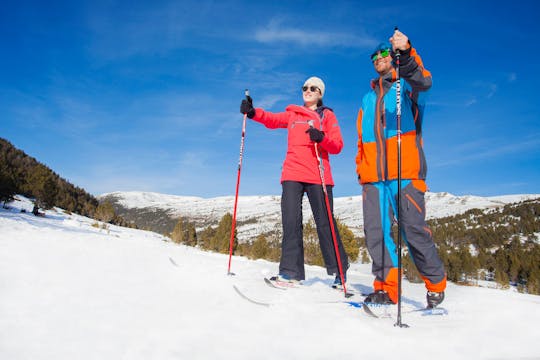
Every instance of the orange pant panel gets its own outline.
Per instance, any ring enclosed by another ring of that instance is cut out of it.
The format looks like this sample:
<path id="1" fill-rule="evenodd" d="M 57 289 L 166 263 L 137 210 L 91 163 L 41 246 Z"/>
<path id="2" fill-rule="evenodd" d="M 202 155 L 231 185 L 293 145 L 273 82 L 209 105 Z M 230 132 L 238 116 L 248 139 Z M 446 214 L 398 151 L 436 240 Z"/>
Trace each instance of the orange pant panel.
<path id="1" fill-rule="evenodd" d="M 438 283 L 434 284 L 427 279 L 428 278 L 423 278 L 424 281 L 426 286 L 427 290 L 433 292 L 441 292 L 445 290 L 446 288 L 446 275 L 445 278 L 441 281 Z"/>
<path id="2" fill-rule="evenodd" d="M 390 299 L 396 304 L 398 300 L 398 270 L 399 269 L 395 268 L 390 269 L 387 277 L 384 282 L 375 280 L 373 285 L 375 291 L 382 290 L 388 293 Z"/>

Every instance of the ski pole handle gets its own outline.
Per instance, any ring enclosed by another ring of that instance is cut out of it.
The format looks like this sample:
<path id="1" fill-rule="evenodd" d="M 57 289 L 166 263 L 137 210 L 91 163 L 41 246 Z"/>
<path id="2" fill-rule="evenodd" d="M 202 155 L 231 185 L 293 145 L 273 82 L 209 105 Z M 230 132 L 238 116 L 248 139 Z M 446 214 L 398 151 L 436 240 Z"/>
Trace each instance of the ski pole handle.
<path id="1" fill-rule="evenodd" d="M 246 99 L 248 102 L 248 103 L 252 105 L 253 102 L 251 96 L 250 98 L 250 93 L 248 89 L 245 89 L 245 95 Z"/>
<path id="2" fill-rule="evenodd" d="M 395 50 L 396 55 L 398 58 L 399 59 L 400 54 L 400 50 L 398 49 Z M 395 25 L 394 31 L 398 31 L 399 30 L 397 25 L 396 27 Z"/>

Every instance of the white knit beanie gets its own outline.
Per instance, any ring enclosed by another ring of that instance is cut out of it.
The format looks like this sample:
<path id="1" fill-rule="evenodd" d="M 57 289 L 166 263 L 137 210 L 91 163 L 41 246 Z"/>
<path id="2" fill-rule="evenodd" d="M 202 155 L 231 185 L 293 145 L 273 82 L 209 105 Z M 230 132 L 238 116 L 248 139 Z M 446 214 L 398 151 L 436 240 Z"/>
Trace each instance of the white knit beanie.
<path id="1" fill-rule="evenodd" d="M 321 97 L 324 96 L 325 90 L 325 85 L 323 81 L 320 78 L 316 77 L 310 77 L 305 81 L 304 86 L 308 86 L 312 85 L 315 86 L 320 89 L 321 93 Z"/>

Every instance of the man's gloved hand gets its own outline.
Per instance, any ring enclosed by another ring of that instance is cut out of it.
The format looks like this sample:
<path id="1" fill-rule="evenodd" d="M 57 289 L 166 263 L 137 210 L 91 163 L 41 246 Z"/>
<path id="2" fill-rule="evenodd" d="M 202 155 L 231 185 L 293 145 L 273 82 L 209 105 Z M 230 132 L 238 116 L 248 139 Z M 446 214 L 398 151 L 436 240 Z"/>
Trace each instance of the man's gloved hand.
<path id="1" fill-rule="evenodd" d="M 324 136 L 324 132 L 312 127 L 310 127 L 307 131 L 306 129 L 306 133 L 309 133 L 310 139 L 310 140 L 314 142 L 319 143 L 323 140 Z"/>
<path id="2" fill-rule="evenodd" d="M 247 95 L 247 99 L 242 100 L 240 107 L 240 113 L 245 114 L 251 119 L 255 116 L 255 110 L 253 107 L 253 102 L 251 97 Z"/>

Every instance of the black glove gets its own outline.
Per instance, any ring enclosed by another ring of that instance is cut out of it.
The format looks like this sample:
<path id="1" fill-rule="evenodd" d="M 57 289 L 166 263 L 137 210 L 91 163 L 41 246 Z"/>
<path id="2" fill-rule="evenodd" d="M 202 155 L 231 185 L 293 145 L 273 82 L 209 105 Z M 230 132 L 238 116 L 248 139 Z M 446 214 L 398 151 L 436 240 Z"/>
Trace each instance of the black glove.
<path id="1" fill-rule="evenodd" d="M 306 133 L 309 133 L 310 139 L 310 140 L 314 142 L 319 143 L 323 140 L 324 136 L 324 132 L 312 127 L 310 127 L 307 131 L 306 129 Z"/>
<path id="2" fill-rule="evenodd" d="M 240 113 L 245 114 L 251 119 L 255 116 L 255 110 L 253 107 L 253 102 L 251 97 L 247 95 L 247 99 L 242 100 L 240 107 Z"/>

